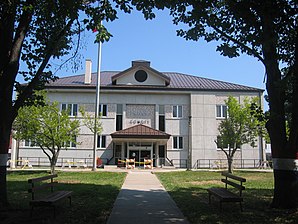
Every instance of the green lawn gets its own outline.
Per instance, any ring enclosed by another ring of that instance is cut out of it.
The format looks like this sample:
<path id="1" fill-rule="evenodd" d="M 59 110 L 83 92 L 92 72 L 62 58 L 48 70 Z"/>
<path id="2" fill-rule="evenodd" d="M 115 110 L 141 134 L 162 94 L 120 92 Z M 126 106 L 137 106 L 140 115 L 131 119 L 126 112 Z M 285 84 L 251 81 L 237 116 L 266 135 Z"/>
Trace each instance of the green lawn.
<path id="1" fill-rule="evenodd" d="M 217 201 L 213 201 L 211 205 L 208 204 L 208 195 L 206 189 L 212 186 L 224 186 L 220 181 L 221 177 L 220 172 L 194 171 L 184 171 L 180 172 L 175 172 L 155 173 L 185 215 L 192 224 L 197 223 L 219 223 L 217 224 L 232 223 L 268 223 L 272 224 L 291 223 L 297 223 L 298 217 L 298 212 L 292 213 L 286 213 L 280 210 L 270 210 L 269 206 L 272 199 L 273 191 L 273 173 L 247 172 L 236 172 L 234 173 L 247 179 L 245 184 L 246 188 L 244 192 L 244 212 L 240 212 L 239 204 L 229 203 L 223 204 L 223 210 L 219 211 L 219 206 Z M 0 214 L 0 220 L 4 220 L 8 223 L 36 224 L 43 223 L 52 224 L 85 223 L 83 224 L 105 223 L 111 211 L 114 202 L 123 183 L 126 173 L 98 172 L 58 172 L 59 188 L 73 191 L 72 206 L 69 207 L 67 199 L 58 204 L 57 211 L 57 219 L 52 218 L 52 209 L 48 208 L 35 208 L 33 218 L 29 217 L 30 212 L 28 203 L 30 199 L 30 195 L 27 191 L 28 187 L 27 180 L 31 178 L 47 175 L 47 172 L 31 171 L 22 171 L 18 172 L 12 172 L 7 175 L 9 200 L 13 209 L 9 214 Z M 15 217 L 9 222 L 9 217 Z"/>
<path id="2" fill-rule="evenodd" d="M 70 208 L 67 200 L 59 202 L 57 209 L 57 217 L 54 221 L 52 217 L 53 211 L 51 208 L 38 208 L 34 209 L 33 219 L 29 217 L 30 211 L 28 206 L 31 194 L 27 193 L 28 185 L 27 180 L 31 178 L 47 175 L 47 172 L 37 172 L 24 171 L 22 172 L 12 172 L 7 175 L 9 200 L 13 209 L 13 216 L 16 216 L 15 220 L 10 223 L 82 223 L 86 224 L 91 223 L 105 223 L 111 211 L 114 202 L 124 181 L 126 174 L 124 173 L 98 172 L 59 172 L 57 179 L 59 183 L 58 189 L 70 190 L 73 191 L 72 201 L 72 205 Z"/>
<path id="3" fill-rule="evenodd" d="M 273 193 L 273 173 L 257 172 L 235 172 L 234 174 L 245 178 L 248 180 L 245 184 L 246 189 L 243 193 L 244 199 L 244 211 L 240 213 L 240 208 L 238 203 L 223 203 L 223 210 L 219 211 L 219 203 L 213 200 L 211 205 L 208 204 L 208 194 L 206 189 L 212 186 L 224 186 L 220 181 L 221 177 L 220 172 L 190 171 L 185 171 L 183 172 L 174 172 L 156 173 L 156 174 L 164 186 L 187 218 L 192 223 L 216 223 L 220 224 L 227 223 L 242 223 L 263 223 L 274 223 L 278 224 L 285 223 L 297 223 L 298 217 L 298 211 L 290 213 L 279 210 L 273 210 L 269 208 Z"/>

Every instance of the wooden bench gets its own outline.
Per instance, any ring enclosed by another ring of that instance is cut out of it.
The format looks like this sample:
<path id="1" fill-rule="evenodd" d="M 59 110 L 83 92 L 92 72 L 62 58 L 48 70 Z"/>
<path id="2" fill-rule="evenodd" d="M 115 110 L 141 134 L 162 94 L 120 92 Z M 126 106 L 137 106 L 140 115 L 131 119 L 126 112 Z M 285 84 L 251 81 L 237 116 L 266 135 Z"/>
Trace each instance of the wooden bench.
<path id="1" fill-rule="evenodd" d="M 225 183 L 225 188 L 218 188 L 214 187 L 207 189 L 209 194 L 209 205 L 211 202 L 211 197 L 214 196 L 219 199 L 220 209 L 222 209 L 222 203 L 225 202 L 236 202 L 240 203 L 240 208 L 243 212 L 242 203 L 243 202 L 242 191 L 246 189 L 243 185 L 244 181 L 245 183 L 247 179 L 233 175 L 227 172 L 222 172 L 222 176 L 226 177 L 225 178 L 220 180 L 224 183 Z M 235 188 L 238 193 L 238 194 L 231 191 L 230 192 L 231 187 Z"/>
<path id="2" fill-rule="evenodd" d="M 53 174 L 55 175 L 50 175 L 42 177 L 30 179 L 28 180 L 29 186 L 28 192 L 31 193 L 31 202 L 30 200 L 29 204 L 31 207 L 31 211 L 30 215 L 32 216 L 34 206 L 46 206 L 53 207 L 54 211 L 54 217 L 56 216 L 55 205 L 55 203 L 65 198 L 68 198 L 71 206 L 71 199 L 72 191 L 54 191 L 54 187 L 58 182 L 53 179 L 57 177 L 57 174 Z M 48 189 L 50 189 L 50 193 L 49 191 Z M 38 194 L 35 192 L 39 192 Z"/>

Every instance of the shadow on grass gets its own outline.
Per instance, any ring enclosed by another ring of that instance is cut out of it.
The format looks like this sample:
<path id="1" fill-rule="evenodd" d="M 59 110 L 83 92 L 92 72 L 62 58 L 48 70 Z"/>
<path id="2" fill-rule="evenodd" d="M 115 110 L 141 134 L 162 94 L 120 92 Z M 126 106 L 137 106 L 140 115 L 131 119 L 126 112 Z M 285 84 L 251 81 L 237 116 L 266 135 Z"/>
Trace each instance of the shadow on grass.
<path id="1" fill-rule="evenodd" d="M 190 187 L 188 188 L 177 188 L 174 190 L 168 192 L 172 197 L 178 206 L 191 223 L 231 223 L 250 223 L 274 223 L 278 224 L 283 223 L 297 223 L 298 217 L 298 212 L 296 211 L 289 213 L 282 210 L 273 210 L 269 208 L 270 203 L 272 199 L 272 190 L 264 189 L 246 189 L 243 193 L 244 201 L 243 206 L 244 212 L 240 211 L 239 203 L 223 203 L 221 212 L 219 207 L 219 203 L 216 199 L 212 199 L 211 204 L 209 204 L 208 192 L 207 192 L 206 188 L 194 187 Z"/>
<path id="2" fill-rule="evenodd" d="M 32 224 L 49 223 L 61 224 L 72 223 L 72 224 L 79 223 L 105 223 L 111 211 L 114 202 L 119 192 L 124 176 L 120 177 L 120 185 L 107 184 L 108 181 L 104 180 L 100 183 L 101 175 L 107 175 L 105 179 L 110 178 L 107 174 L 100 173 L 88 174 L 93 177 L 85 177 L 88 175 L 80 174 L 73 175 L 77 178 L 70 177 L 66 176 L 69 174 L 58 174 L 58 184 L 55 190 L 66 190 L 73 191 L 72 200 L 72 204 L 70 207 L 67 199 L 61 201 L 56 204 L 56 218 L 53 217 L 53 209 L 50 207 L 35 207 L 32 218 L 30 215 L 30 211 L 29 202 L 31 198 L 31 194 L 27 192 L 28 188 L 27 180 L 31 178 L 47 175 L 45 172 L 31 172 L 25 171 L 22 173 L 19 172 L 13 175 L 8 182 L 8 196 L 12 210 L 0 213 L 1 223 L 7 224 L 20 223 L 24 224 L 28 223 Z M 122 176 L 118 174 L 111 174 L 111 180 L 116 175 Z"/>

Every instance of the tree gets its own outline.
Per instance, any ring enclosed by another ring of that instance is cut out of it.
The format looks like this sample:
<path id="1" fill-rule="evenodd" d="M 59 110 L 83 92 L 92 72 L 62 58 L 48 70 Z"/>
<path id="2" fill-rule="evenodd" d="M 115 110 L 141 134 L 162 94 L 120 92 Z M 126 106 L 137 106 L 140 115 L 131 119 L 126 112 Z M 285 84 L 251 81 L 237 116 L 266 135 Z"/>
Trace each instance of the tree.
<path id="1" fill-rule="evenodd" d="M 96 150 L 97 146 L 98 136 L 102 131 L 102 124 L 100 120 L 101 116 L 101 114 L 99 117 L 94 115 L 95 116 L 91 116 L 88 112 L 86 112 L 84 107 L 80 107 L 80 112 L 83 118 L 82 123 L 92 132 L 94 136 L 93 151 L 93 165 L 92 170 L 95 171 L 97 166 L 96 163 Z M 95 113 L 97 113 L 97 110 L 95 110 Z"/>
<path id="2" fill-rule="evenodd" d="M 76 140 L 76 136 L 78 135 L 80 125 L 78 120 L 70 117 L 68 111 L 60 111 L 58 102 L 52 102 L 46 101 L 44 105 L 36 104 L 38 105 L 25 106 L 19 109 L 18 116 L 14 123 L 14 127 L 16 132 L 15 138 L 19 140 L 25 140 L 29 141 L 34 145 L 39 146 L 49 159 L 51 169 L 51 173 L 54 174 L 55 170 L 56 163 L 61 149 L 66 149 L 72 144 L 79 144 Z"/>
<path id="3" fill-rule="evenodd" d="M 262 132 L 264 127 L 259 120 L 255 117 L 251 108 L 251 103 L 256 103 L 257 99 L 258 98 L 252 99 L 250 103 L 248 99 L 245 99 L 243 104 L 238 103 L 234 97 L 230 96 L 226 101 L 227 111 L 228 116 L 221 122 L 218 128 L 219 134 L 216 141 L 217 147 L 221 149 L 227 157 L 228 165 L 228 172 L 232 174 L 232 169 L 233 159 L 234 155 L 238 149 L 240 149 L 243 144 L 249 144 L 253 147 L 257 146 L 256 145 L 257 138 Z"/>
<path id="4" fill-rule="evenodd" d="M 84 107 L 80 107 L 79 110 L 81 114 L 83 119 L 82 122 L 94 135 L 96 131 L 97 136 L 98 135 L 101 134 L 102 130 L 101 116 L 97 117 L 96 121 L 94 117 L 87 112 L 86 111 Z M 95 127 L 96 125 L 96 129 Z"/>
<path id="5" fill-rule="evenodd" d="M 268 94 L 270 115 L 266 127 L 270 135 L 274 170 L 274 196 L 270 207 L 279 208 L 296 208 L 298 204 L 298 91 L 298 24 L 297 20 L 298 10 L 298 4 L 297 0 L 218 0 L 211 1 L 207 0 L 197 0 L 199 1 L 187 0 L 181 1 L 171 0 L 165 1 L 157 0 L 149 7 L 138 5 L 144 10 L 152 11 L 153 5 L 159 9 L 168 8 L 173 18 L 174 24 L 181 24 L 186 29 L 181 29 L 177 31 L 178 35 L 188 40 L 198 40 L 203 37 L 207 42 L 214 41 L 218 42 L 217 50 L 222 55 L 230 57 L 236 57 L 243 53 L 254 57 L 264 65 L 266 76 L 266 87 Z M 288 114 L 292 118 L 290 125 L 288 138 L 286 132 L 286 123 L 285 108 L 286 104 L 290 104 L 291 108 Z M 282 66 L 286 66 L 289 71 L 283 78 L 281 70 Z M 291 79 L 291 91 L 287 92 L 289 82 L 284 82 Z"/>
<path id="6" fill-rule="evenodd" d="M 17 116 L 19 110 L 32 97 L 34 90 L 42 89 L 47 82 L 56 78 L 51 69 L 51 64 L 49 63 L 52 58 L 60 58 L 67 55 L 69 58 L 66 62 L 70 60 L 77 61 L 75 57 L 79 48 L 80 40 L 80 35 L 83 30 L 97 30 L 96 41 L 106 41 L 112 36 L 101 23 L 101 21 L 114 21 L 117 17 L 117 10 L 121 10 L 130 14 L 133 5 L 138 1 L 123 0 L 125 1 L 115 0 L 88 0 L 90 1 L 81 0 L 2 0 L 0 4 L 0 41 L 1 45 L 0 52 L 0 106 L 1 110 L 0 123 L 0 207 L 7 207 L 8 203 L 7 196 L 6 173 L 6 166 L 8 155 L 8 150 L 12 124 Z M 16 78 L 22 76 L 29 84 L 22 89 Z M 18 96 L 16 100 L 12 99 L 14 90 L 18 91 Z M 152 18 L 152 12 L 144 16 L 147 18 Z M 22 70 L 19 69 L 22 64 Z"/>

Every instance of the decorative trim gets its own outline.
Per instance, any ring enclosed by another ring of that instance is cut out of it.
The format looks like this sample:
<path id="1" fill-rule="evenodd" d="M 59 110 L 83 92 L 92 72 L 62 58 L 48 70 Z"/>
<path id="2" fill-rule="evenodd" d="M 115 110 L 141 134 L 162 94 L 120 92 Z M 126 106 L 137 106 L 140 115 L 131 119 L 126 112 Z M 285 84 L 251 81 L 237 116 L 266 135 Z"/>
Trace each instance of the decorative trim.
<path id="1" fill-rule="evenodd" d="M 285 170 L 294 171 L 298 171 L 298 159 L 290 159 L 278 158 L 274 158 L 272 159 L 273 163 L 273 169 L 278 170 Z"/>
<path id="2" fill-rule="evenodd" d="M 0 166 L 7 166 L 8 156 L 8 154 L 0 154 Z"/>

